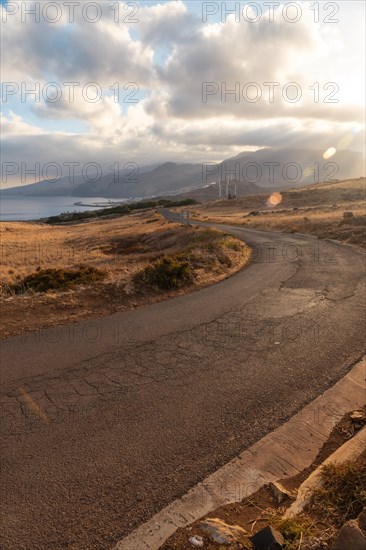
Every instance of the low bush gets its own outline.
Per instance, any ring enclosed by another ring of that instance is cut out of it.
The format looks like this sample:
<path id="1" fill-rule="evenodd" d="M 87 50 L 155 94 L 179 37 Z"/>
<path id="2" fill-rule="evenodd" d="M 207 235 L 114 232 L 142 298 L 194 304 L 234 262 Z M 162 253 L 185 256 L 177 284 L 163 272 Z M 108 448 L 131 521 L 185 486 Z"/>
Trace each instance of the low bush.
<path id="1" fill-rule="evenodd" d="M 134 277 L 134 282 L 140 284 L 145 284 L 156 287 L 162 290 L 167 290 L 176 289 L 187 286 L 193 283 L 194 277 L 189 261 L 182 259 L 177 256 L 166 256 L 156 261 L 151 265 L 147 266 L 144 270 L 138 273 Z"/>
<path id="2" fill-rule="evenodd" d="M 36 292 L 46 292 L 49 290 L 66 290 L 77 285 L 88 284 L 101 280 L 106 276 L 103 272 L 92 267 L 81 266 L 77 269 L 50 269 L 40 270 L 23 278 L 23 279 L 9 287 L 9 291 L 17 294 L 32 290 Z"/>

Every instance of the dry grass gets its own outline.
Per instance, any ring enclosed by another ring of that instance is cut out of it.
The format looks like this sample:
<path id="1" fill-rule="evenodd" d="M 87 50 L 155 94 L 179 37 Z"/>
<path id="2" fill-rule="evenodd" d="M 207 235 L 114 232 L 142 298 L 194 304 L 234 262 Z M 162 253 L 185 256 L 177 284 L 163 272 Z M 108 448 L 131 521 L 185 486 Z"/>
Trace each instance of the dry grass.
<path id="1" fill-rule="evenodd" d="M 281 203 L 275 207 L 268 206 L 269 195 L 255 195 L 229 201 L 223 200 L 208 203 L 190 208 L 191 217 L 205 221 L 214 221 L 220 223 L 228 223 L 253 228 L 281 231 L 290 233 L 295 232 L 314 234 L 320 238 L 330 238 L 354 244 L 360 246 L 366 246 L 365 178 L 356 179 L 332 184 L 320 184 L 300 189 L 286 191 L 281 194 Z M 357 219 L 350 223 L 345 223 L 343 216 L 343 211 L 352 211 Z M 256 211 L 255 216 L 249 214 Z"/>
<path id="2" fill-rule="evenodd" d="M 322 482 L 322 486 L 314 492 L 309 510 L 314 514 L 321 515 L 324 522 L 329 523 L 336 527 L 341 527 L 347 520 L 356 518 L 366 505 L 366 457 L 362 456 L 356 461 L 352 461 L 341 464 L 330 464 L 323 467 L 321 474 Z"/>
<path id="3" fill-rule="evenodd" d="M 75 269 L 43 269 L 38 268 L 36 272 L 28 276 L 16 283 L 9 286 L 9 293 L 19 294 L 23 294 L 29 291 L 38 292 L 46 292 L 54 290 L 67 290 L 79 285 L 87 285 L 103 279 L 106 275 L 101 271 L 91 267 L 80 266 Z"/>
<path id="4" fill-rule="evenodd" d="M 153 215 L 145 213 L 133 215 L 106 221 L 92 221 L 87 223 L 64 226 L 51 226 L 43 224 L 14 222 L 15 223 L 0 223 L 0 229 L 2 260 L 0 270 L 0 277 L 2 282 L 13 283 L 31 274 L 38 268 L 45 269 L 72 268 L 77 265 L 84 264 L 106 271 L 110 280 L 127 278 L 133 268 L 126 262 L 126 258 L 114 251 L 112 247 L 117 247 L 119 242 L 128 239 L 137 240 L 141 237 L 164 231 L 168 225 L 157 214 Z"/>
<path id="5" fill-rule="evenodd" d="M 1 336 L 5 337 L 40 328 L 137 307 L 216 282 L 241 268 L 249 261 L 250 251 L 242 242 L 221 232 L 169 223 L 153 210 L 114 219 L 89 221 L 79 224 L 60 226 L 51 226 L 39 223 L 0 223 L 2 259 L 0 273 L 2 294 L 1 298 Z M 189 263 L 190 278 L 189 285 L 172 284 L 152 285 L 139 276 L 161 261 L 168 262 L 177 257 Z M 83 275 L 101 273 L 104 277 L 95 277 L 89 280 Z M 65 279 L 73 279 L 73 285 L 64 285 Z M 41 280 L 47 284 L 41 288 L 37 285 Z M 80 275 L 80 265 L 84 271 Z"/>

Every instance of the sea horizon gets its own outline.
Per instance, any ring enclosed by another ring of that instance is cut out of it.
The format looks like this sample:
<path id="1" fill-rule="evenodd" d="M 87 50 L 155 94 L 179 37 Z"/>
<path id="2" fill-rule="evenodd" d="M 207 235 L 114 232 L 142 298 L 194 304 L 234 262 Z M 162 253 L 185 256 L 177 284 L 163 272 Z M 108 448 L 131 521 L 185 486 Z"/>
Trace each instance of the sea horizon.
<path id="1" fill-rule="evenodd" d="M 48 196 L 32 197 L 4 195 L 0 197 L 0 222 L 21 221 L 35 221 L 52 216 L 58 215 L 65 212 L 77 212 L 97 210 L 106 206 L 109 202 L 114 203 L 127 202 L 128 199 L 119 198 L 117 199 L 111 199 L 103 197 L 80 197 L 58 196 L 54 197 Z"/>

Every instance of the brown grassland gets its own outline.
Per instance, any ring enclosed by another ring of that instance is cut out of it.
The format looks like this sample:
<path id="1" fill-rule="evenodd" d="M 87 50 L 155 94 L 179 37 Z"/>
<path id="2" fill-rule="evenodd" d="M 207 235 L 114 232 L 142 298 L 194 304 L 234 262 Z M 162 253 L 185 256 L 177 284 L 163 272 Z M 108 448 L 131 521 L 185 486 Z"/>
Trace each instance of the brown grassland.
<path id="1" fill-rule="evenodd" d="M 96 317 L 145 305 L 212 284 L 232 274 L 247 264 L 250 259 L 250 250 L 245 244 L 231 236 L 215 230 L 184 226 L 166 221 L 154 209 L 118 217 L 108 217 L 59 225 L 50 225 L 39 222 L 0 222 L 1 255 L 0 280 L 0 306 L 1 310 L 0 337 L 5 338 L 30 330 Z M 192 219 L 225 223 L 251 228 L 312 234 L 324 239 L 333 239 L 365 247 L 365 178 L 286 190 L 274 196 L 276 206 L 269 203 L 270 194 L 247 196 L 232 200 L 218 200 L 189 207 Z M 353 212 L 353 217 L 344 219 L 343 212 Z"/>
<path id="2" fill-rule="evenodd" d="M 2 222 L 0 228 L 2 261 L 0 270 L 1 290 L 0 300 L 1 314 L 0 332 L 2 338 L 45 327 L 113 313 L 141 306 L 208 285 L 228 276 L 241 268 L 249 261 L 250 251 L 244 243 L 219 231 L 184 226 L 166 221 L 156 212 L 152 210 L 116 218 L 102 219 L 64 225 L 47 225 L 43 223 L 15 222 Z"/>
<path id="3" fill-rule="evenodd" d="M 296 232 L 312 234 L 324 239 L 333 239 L 365 247 L 366 243 L 365 234 L 366 227 L 365 196 L 365 177 L 341 182 L 315 184 L 305 188 L 293 189 L 279 193 L 281 201 L 277 206 L 267 205 L 270 194 L 254 195 L 243 197 L 233 200 L 222 200 L 214 201 L 189 208 L 192 219 L 239 225 L 245 227 L 287 232 L 291 233 Z M 345 211 L 352 211 L 355 219 L 346 221 L 342 218 Z"/>

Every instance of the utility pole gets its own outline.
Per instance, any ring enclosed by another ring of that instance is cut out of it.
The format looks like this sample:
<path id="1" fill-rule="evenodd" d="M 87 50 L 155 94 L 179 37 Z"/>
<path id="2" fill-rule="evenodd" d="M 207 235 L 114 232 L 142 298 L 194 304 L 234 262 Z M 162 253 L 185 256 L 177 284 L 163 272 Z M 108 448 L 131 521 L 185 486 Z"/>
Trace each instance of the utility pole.
<path id="1" fill-rule="evenodd" d="M 231 185 L 231 189 L 232 187 L 233 180 L 234 178 L 234 174 L 230 174 L 229 184 Z M 228 198 L 232 198 L 231 193 L 229 194 L 228 192 Z"/>
<path id="2" fill-rule="evenodd" d="M 190 226 L 191 225 L 190 221 L 189 216 L 190 215 L 189 210 L 187 210 L 182 212 L 181 216 L 183 219 L 186 225 Z"/>

